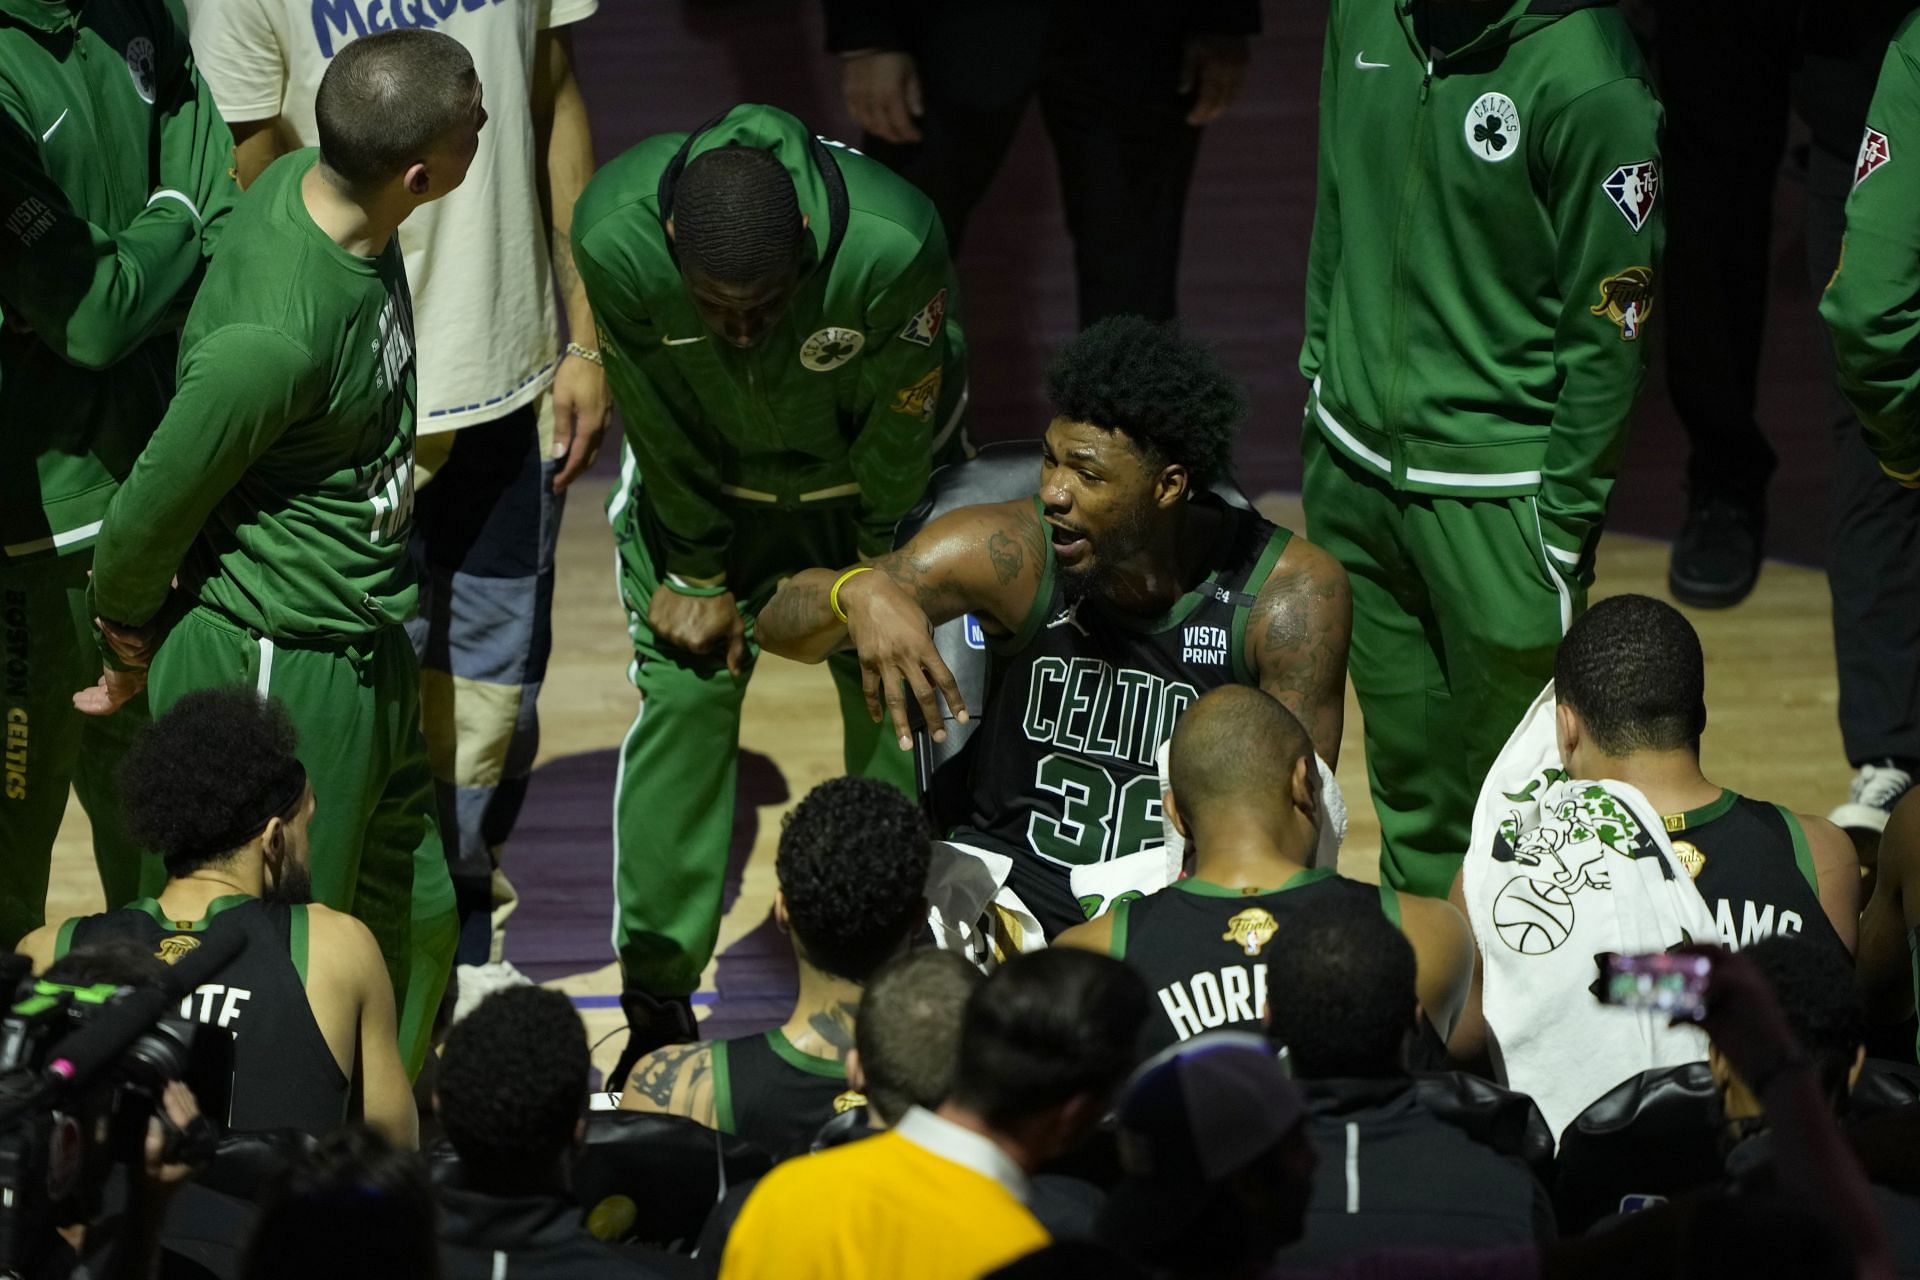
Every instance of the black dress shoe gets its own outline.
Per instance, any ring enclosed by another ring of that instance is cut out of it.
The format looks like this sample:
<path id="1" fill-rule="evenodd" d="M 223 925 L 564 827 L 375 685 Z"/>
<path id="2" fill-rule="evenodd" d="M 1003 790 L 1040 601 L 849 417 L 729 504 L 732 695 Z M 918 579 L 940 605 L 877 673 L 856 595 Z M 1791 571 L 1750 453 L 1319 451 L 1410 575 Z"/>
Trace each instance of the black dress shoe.
<path id="1" fill-rule="evenodd" d="M 1686 522 L 1675 542 L 1669 565 L 1669 590 L 1683 604 L 1701 608 L 1727 608 L 1742 602 L 1756 585 L 1764 550 L 1764 502 L 1745 501 L 1720 494 L 1690 500 Z"/>
<path id="2" fill-rule="evenodd" d="M 655 1050 L 673 1044 L 694 1042 L 699 1039 L 697 1022 L 689 997 L 657 997 L 644 992 L 629 990 L 622 993 L 620 1002 L 628 1024 L 628 1039 L 614 1070 L 603 1087 L 610 1092 L 623 1091 L 638 1061 Z"/>

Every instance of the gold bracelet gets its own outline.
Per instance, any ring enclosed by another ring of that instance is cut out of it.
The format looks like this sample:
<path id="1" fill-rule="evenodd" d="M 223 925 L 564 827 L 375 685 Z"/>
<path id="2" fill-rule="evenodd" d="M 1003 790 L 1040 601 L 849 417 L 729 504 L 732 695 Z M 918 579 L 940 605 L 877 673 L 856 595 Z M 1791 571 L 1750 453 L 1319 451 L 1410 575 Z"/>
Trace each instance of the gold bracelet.
<path id="1" fill-rule="evenodd" d="M 836 579 L 829 592 L 829 604 L 833 613 L 841 621 L 846 623 L 849 619 L 839 603 L 839 595 L 842 588 L 851 578 L 859 574 L 873 571 L 873 566 L 861 565 L 847 570 Z"/>
<path id="2" fill-rule="evenodd" d="M 598 366 L 603 366 L 603 360 L 602 353 L 596 349 L 589 349 L 576 342 L 569 341 L 566 346 L 565 354 L 569 356 L 576 356 L 586 360 Z"/>

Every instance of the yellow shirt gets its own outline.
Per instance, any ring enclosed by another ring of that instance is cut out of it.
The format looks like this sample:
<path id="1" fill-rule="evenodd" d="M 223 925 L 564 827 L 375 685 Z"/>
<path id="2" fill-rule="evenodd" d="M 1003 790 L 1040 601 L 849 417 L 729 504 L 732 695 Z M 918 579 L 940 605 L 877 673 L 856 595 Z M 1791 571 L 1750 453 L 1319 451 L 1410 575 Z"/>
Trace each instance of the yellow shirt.
<path id="1" fill-rule="evenodd" d="M 1009 1186 L 1019 1172 L 988 1173 L 1006 1158 L 983 1139 L 917 1109 L 904 1118 L 899 1129 L 822 1153 L 791 1160 L 775 1168 L 750 1195 L 727 1241 L 719 1280 L 899 1280 L 973 1280 L 1047 1244 L 1050 1237 Z"/>

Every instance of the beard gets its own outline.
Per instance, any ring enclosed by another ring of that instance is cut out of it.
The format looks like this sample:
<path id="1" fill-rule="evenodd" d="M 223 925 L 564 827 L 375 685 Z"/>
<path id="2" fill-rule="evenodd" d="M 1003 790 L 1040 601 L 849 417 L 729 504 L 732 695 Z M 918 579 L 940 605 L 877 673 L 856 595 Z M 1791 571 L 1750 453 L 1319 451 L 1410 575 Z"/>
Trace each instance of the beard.
<path id="1" fill-rule="evenodd" d="M 1105 593 L 1122 563 L 1145 545 L 1150 538 L 1150 523 L 1145 512 L 1129 512 L 1096 539 L 1090 532 L 1080 531 L 1089 541 L 1090 561 L 1081 567 L 1069 567 L 1055 562 L 1056 576 L 1065 596 L 1071 604 Z"/>
<path id="2" fill-rule="evenodd" d="M 261 900 L 273 904 L 304 905 L 312 903 L 312 878 L 310 868 L 304 865 L 283 865 L 274 883 L 266 888 Z"/>

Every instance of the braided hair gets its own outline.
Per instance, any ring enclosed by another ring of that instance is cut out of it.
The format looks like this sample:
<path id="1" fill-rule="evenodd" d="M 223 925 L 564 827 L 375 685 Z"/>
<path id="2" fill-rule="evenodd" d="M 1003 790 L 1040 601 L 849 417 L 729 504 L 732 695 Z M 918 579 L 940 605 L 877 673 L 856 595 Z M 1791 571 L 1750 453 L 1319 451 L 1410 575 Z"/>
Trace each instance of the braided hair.
<path id="1" fill-rule="evenodd" d="M 686 164 L 673 195 L 674 248 L 682 264 L 718 281 L 735 284 L 765 280 L 790 271 L 804 229 L 794 184 L 784 165 L 769 150 L 735 144 L 704 151 Z"/>

